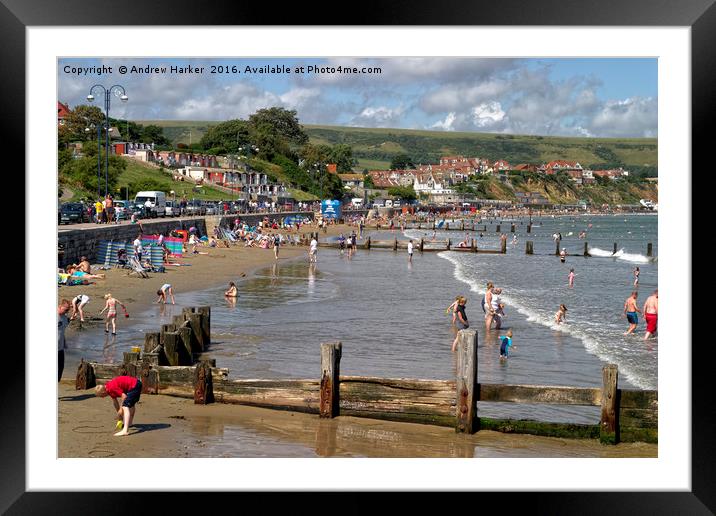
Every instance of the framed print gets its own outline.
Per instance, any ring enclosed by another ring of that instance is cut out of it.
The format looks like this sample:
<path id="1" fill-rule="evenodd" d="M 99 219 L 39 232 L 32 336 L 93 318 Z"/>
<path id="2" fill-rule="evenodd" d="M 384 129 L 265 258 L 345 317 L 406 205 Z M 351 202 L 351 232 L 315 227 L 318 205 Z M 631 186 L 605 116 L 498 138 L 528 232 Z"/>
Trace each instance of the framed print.
<path id="1" fill-rule="evenodd" d="M 709 514 L 716 506 L 711 489 L 714 425 L 701 350 L 691 347 L 691 171 L 705 169 L 706 128 L 713 108 L 715 6 L 709 1 L 657 8 L 644 1 L 617 5 L 426 4 L 401 10 L 377 8 L 343 26 L 289 6 L 281 15 L 261 6 L 197 8 L 188 4 L 42 6 L 2 1 L 5 110 L 11 149 L 23 149 L 26 214 L 25 353 L 8 345 L 9 379 L 2 399 L 6 423 L 2 444 L 5 479 L 1 506 L 11 513 L 82 510 L 90 502 L 111 511 L 128 491 L 166 491 L 171 506 L 192 491 L 286 491 L 297 492 L 455 491 L 514 496 L 553 512 L 681 512 Z M 54 337 L 52 314 L 60 306 L 62 329 L 57 360 L 47 348 Z M 663 316 L 656 330 L 659 282 Z"/>

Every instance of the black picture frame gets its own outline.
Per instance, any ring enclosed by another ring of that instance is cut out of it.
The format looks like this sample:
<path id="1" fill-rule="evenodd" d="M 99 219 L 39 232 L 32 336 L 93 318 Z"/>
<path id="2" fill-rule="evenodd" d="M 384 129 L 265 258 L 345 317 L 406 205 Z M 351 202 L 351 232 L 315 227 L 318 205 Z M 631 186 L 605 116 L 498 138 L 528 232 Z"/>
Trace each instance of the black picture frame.
<path id="1" fill-rule="evenodd" d="M 436 26 L 440 25 L 529 26 L 678 26 L 691 28 L 692 112 L 692 170 L 708 171 L 709 125 L 715 114 L 716 96 L 711 82 L 716 78 L 716 0 L 692 0 L 676 2 L 655 2 L 651 0 L 586 0 L 526 2 L 522 0 L 480 1 L 457 1 L 401 0 L 383 4 L 371 1 L 359 3 L 349 14 L 337 15 L 336 5 L 323 9 L 317 2 L 280 4 L 170 0 L 110 2 L 106 1 L 0 0 L 0 52 L 4 76 L 0 83 L 3 124 L 6 128 L 5 148 L 25 150 L 25 92 L 26 50 L 25 29 L 29 26 L 164 25 L 191 26 L 222 25 L 375 25 Z M 587 492 L 479 493 L 449 497 L 459 507 L 476 507 L 493 499 L 513 510 L 515 502 L 528 504 L 531 512 L 542 514 L 711 514 L 716 510 L 714 444 L 716 433 L 709 381 L 712 375 L 703 350 L 693 350 L 698 359 L 692 361 L 692 490 L 688 492 Z M 25 399 L 25 349 L 5 343 L 5 361 L 15 367 L 6 368 L 0 401 L 3 413 L 0 435 L 0 510 L 9 514 L 71 514 L 135 512 L 145 504 L 135 498 L 142 493 L 131 493 L 131 510 L 126 506 L 128 493 L 68 492 L 26 492 Z M 244 509 L 271 497 L 271 512 L 308 503 L 308 492 L 278 497 L 264 493 L 239 493 Z M 373 510 L 372 494 L 346 493 L 336 502 L 348 512 Z M 181 509 L 197 496 L 186 492 L 161 494 L 162 511 Z M 426 493 L 413 493 L 409 502 L 424 506 Z M 229 494 L 211 493 L 212 503 L 228 501 Z M 691 345 L 689 327 L 682 342 L 669 344 L 685 348 Z M 24 167 L 25 152 L 14 153 Z M 26 171 L 26 179 L 39 171 Z M 401 501 L 402 513 L 409 508 Z M 334 499 L 338 493 L 326 494 Z"/>

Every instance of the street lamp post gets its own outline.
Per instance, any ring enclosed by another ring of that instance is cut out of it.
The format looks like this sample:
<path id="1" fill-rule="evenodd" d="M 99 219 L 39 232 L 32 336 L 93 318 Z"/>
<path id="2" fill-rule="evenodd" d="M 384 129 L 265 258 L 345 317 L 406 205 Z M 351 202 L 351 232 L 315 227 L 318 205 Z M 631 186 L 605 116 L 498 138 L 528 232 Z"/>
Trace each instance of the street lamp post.
<path id="1" fill-rule="evenodd" d="M 97 184 L 98 190 L 98 198 L 101 198 L 100 184 L 101 182 L 101 125 L 97 124 L 97 132 L 98 154 L 98 186 Z M 90 127 L 85 128 L 85 132 L 89 133 L 95 126 L 95 124 L 91 124 Z"/>
<path id="2" fill-rule="evenodd" d="M 103 85 L 97 84 L 91 87 L 87 99 L 89 102 L 93 102 L 94 98 L 92 93 L 95 88 L 99 88 L 104 92 L 105 100 L 104 108 L 105 108 L 106 152 L 105 185 L 105 196 L 108 192 L 108 182 L 109 154 L 110 150 L 109 145 L 110 136 L 109 135 L 109 113 L 111 105 L 111 94 L 113 93 L 120 98 L 121 102 L 127 102 L 128 98 L 124 87 L 120 85 L 114 85 L 107 89 Z"/>

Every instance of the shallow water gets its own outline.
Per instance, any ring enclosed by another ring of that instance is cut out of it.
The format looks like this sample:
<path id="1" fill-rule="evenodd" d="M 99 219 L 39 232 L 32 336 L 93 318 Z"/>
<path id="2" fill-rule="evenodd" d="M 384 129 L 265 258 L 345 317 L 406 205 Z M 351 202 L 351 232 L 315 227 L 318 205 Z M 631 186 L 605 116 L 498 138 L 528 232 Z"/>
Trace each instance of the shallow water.
<path id="1" fill-rule="evenodd" d="M 144 331 L 156 331 L 184 306 L 212 306 L 212 342 L 210 353 L 220 367 L 228 367 L 232 378 L 318 378 L 320 371 L 320 342 L 342 341 L 341 374 L 352 375 L 438 379 L 454 379 L 455 361 L 450 346 L 455 334 L 445 309 L 458 293 L 468 295 L 467 313 L 473 328 L 478 330 L 479 382 L 601 387 L 601 367 L 608 362 L 618 364 L 620 388 L 657 388 L 657 341 L 645 344 L 639 336 L 623 337 L 627 324 L 621 317 L 623 302 L 631 291 L 633 261 L 646 252 L 646 242 L 653 242 L 656 255 L 656 217 L 621 217 L 617 220 L 607 217 L 547 219 L 534 220 L 533 233 L 526 235 L 526 225 L 517 225 L 518 245 L 508 244 L 508 255 L 465 254 L 454 252 L 416 254 L 410 265 L 405 251 L 360 250 L 352 257 L 335 249 L 320 248 L 316 267 L 302 261 L 280 262 L 259 271 L 258 275 L 238 282 L 240 296 L 235 303 L 228 302 L 220 289 L 176 294 L 177 306 L 157 306 L 133 317 L 133 327 L 121 329 L 117 338 L 105 340 L 102 334 L 88 329 L 73 339 L 68 361 L 84 358 L 118 362 L 131 345 L 142 341 Z M 599 407 L 581 407 L 479 403 L 480 415 L 595 424 L 599 418 Z M 503 298 L 507 305 L 504 326 L 512 329 L 514 345 L 508 360 L 500 363 L 497 331 L 485 332 L 480 305 L 483 285 L 489 280 L 505 289 Z M 584 246 L 577 234 L 591 222 L 587 240 L 597 248 L 610 250 L 615 240 L 624 251 L 619 257 L 569 257 L 564 265 L 553 254 L 552 232 L 562 231 L 564 248 L 575 253 Z M 641 269 L 640 305 L 657 283 L 657 262 L 638 262 Z M 560 302 L 568 306 L 568 324 L 556 328 L 551 321 Z M 477 245 L 498 248 L 498 235 L 485 235 Z M 524 255 L 524 240 L 535 240 L 535 256 Z M 572 266 L 577 274 L 574 289 L 567 288 L 567 273 Z M 460 232 L 437 232 L 437 239 L 454 239 Z M 414 229 L 399 238 L 420 238 Z"/>

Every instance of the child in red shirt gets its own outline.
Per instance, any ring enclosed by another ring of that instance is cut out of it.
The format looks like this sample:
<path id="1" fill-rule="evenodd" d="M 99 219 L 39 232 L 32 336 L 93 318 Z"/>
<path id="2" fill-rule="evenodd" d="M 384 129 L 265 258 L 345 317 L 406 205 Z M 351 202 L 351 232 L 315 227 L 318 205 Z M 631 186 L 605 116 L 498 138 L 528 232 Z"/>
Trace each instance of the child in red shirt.
<path id="1" fill-rule="evenodd" d="M 104 385 L 99 385 L 95 387 L 95 394 L 99 397 L 106 397 L 108 394 L 112 399 L 114 406 L 117 411 L 117 418 L 124 425 L 120 429 L 114 436 L 123 436 L 128 435 L 128 429 L 132 424 L 135 411 L 135 405 L 140 399 L 142 387 L 142 382 L 137 378 L 129 376 L 117 376 Z M 121 398 L 121 406 L 117 398 Z"/>

